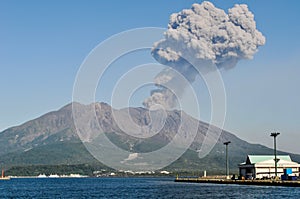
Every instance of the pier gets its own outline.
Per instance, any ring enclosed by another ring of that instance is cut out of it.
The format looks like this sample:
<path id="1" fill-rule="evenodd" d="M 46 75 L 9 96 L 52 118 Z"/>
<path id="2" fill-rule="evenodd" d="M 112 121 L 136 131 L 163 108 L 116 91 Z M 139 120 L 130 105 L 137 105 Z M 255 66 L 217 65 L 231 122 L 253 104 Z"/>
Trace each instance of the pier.
<path id="1" fill-rule="evenodd" d="M 300 187 L 300 181 L 292 181 L 272 180 L 240 180 L 220 179 L 216 179 L 196 178 L 187 178 L 179 177 L 175 179 L 175 182 L 194 183 L 204 183 L 223 184 L 231 184 L 246 185 L 250 185 L 269 186 L 277 186 L 296 187 Z"/>

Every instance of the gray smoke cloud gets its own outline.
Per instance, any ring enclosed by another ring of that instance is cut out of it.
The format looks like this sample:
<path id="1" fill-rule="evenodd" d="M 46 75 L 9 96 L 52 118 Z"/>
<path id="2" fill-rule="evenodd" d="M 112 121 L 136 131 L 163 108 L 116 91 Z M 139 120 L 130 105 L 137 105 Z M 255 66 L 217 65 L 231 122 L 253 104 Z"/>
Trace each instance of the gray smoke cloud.
<path id="1" fill-rule="evenodd" d="M 155 43 L 152 49 L 152 55 L 156 60 L 162 64 L 170 66 L 174 70 L 168 69 L 161 71 L 156 77 L 154 81 L 158 89 L 152 91 L 150 97 L 144 100 L 143 105 L 149 108 L 157 103 L 168 109 L 175 107 L 177 103 L 176 96 L 181 97 L 187 85 L 178 83 L 178 73 L 182 74 L 190 83 L 194 83 L 199 71 L 209 72 L 216 68 L 223 69 L 229 69 L 234 67 L 240 59 L 252 59 L 254 54 L 258 51 L 258 47 L 265 44 L 265 37 L 256 28 L 256 23 L 253 15 L 245 4 L 237 5 L 228 10 L 228 15 L 224 10 L 217 8 L 210 2 L 204 2 L 200 4 L 193 4 L 191 9 L 185 9 L 178 13 L 171 14 L 168 29 L 164 34 L 164 39 Z M 175 74 L 174 69 L 179 72 Z"/>

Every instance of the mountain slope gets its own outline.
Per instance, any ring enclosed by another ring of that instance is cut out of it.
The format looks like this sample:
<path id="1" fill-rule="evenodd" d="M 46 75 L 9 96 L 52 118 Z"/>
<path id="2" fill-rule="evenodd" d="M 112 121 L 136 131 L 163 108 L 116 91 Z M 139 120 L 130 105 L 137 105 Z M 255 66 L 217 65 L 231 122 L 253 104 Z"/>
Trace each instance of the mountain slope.
<path id="1" fill-rule="evenodd" d="M 87 125 L 98 131 L 103 132 L 117 146 L 133 153 L 144 153 L 160 149 L 161 148 L 172 141 L 179 127 L 180 122 L 183 116 L 191 124 L 197 122 L 199 126 L 197 134 L 189 149 L 176 161 L 166 168 L 173 170 L 205 170 L 216 173 L 224 171 L 225 155 L 225 149 L 223 142 L 229 140 L 232 142 L 229 146 L 230 167 L 236 172 L 238 163 L 244 162 L 247 154 L 273 154 L 273 150 L 264 146 L 256 144 L 251 144 L 238 138 L 229 132 L 223 131 L 212 151 L 203 159 L 199 159 L 197 151 L 201 146 L 208 129 L 208 124 L 197 120 L 178 111 L 171 111 L 167 113 L 165 124 L 158 134 L 153 135 L 148 138 L 139 138 L 128 135 L 119 127 L 120 125 L 113 119 L 117 116 L 122 125 L 129 125 L 128 118 L 124 113 L 129 112 L 132 120 L 140 126 L 148 126 L 151 122 L 151 118 L 147 110 L 143 108 L 132 108 L 117 110 L 113 109 L 108 105 L 104 103 L 95 103 L 97 104 L 85 105 L 76 104 L 82 112 L 83 117 L 86 110 L 95 107 L 97 118 L 98 126 L 92 123 Z M 6 167 L 17 165 L 42 165 L 49 164 L 54 165 L 65 164 L 69 165 L 74 164 L 98 164 L 97 160 L 87 151 L 76 132 L 72 114 L 72 103 L 58 110 L 48 113 L 36 119 L 16 127 L 10 128 L 0 133 L 0 164 Z M 290 154 L 293 160 L 300 162 L 300 155 Z M 189 136 L 190 129 L 188 125 L 184 127 L 184 135 Z M 142 131 L 146 134 L 150 132 L 148 128 Z M 85 140 L 93 139 L 93 135 L 90 137 L 84 137 Z M 153 114 L 152 118 L 161 116 Z M 288 154 L 283 152 L 277 152 L 280 154 Z"/>

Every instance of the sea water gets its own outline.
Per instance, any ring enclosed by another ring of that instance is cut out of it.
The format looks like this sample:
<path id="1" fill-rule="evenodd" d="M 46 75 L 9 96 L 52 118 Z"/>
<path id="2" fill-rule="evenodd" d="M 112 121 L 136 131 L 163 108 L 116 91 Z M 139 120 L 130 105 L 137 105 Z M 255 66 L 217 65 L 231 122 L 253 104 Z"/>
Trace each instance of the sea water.
<path id="1" fill-rule="evenodd" d="M 206 184 L 196 183 L 184 183 L 174 182 L 174 178 L 47 178 L 43 179 L 37 178 L 28 178 L 26 179 L 13 179 L 6 181 L 0 181 L 0 198 L 74 198 L 107 198 L 111 199 L 116 198 L 186 198 L 270 198 L 300 198 L 300 187 L 281 187 L 259 186 L 233 185 Z"/>

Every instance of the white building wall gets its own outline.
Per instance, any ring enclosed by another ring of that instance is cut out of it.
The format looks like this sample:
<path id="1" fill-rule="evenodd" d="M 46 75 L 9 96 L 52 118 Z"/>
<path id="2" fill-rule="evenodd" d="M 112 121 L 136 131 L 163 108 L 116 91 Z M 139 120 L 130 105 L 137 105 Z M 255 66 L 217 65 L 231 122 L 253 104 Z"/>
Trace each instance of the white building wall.
<path id="1" fill-rule="evenodd" d="M 253 178 L 261 178 L 265 177 L 270 178 L 275 177 L 275 168 L 274 161 L 275 160 L 271 159 L 265 161 L 257 162 L 253 164 L 249 163 L 249 161 L 247 158 L 248 163 L 246 165 L 245 163 L 240 165 L 240 175 L 244 176 L 245 177 L 252 177 L 250 176 L 251 174 Z M 287 158 L 283 158 L 277 162 L 277 176 L 280 177 L 284 174 L 284 169 L 287 168 L 291 168 L 293 173 L 290 175 L 295 176 L 299 176 L 300 174 L 300 164 L 297 163 L 290 160 L 287 160 Z"/>
<path id="2" fill-rule="evenodd" d="M 275 177 L 275 167 L 270 167 L 268 168 L 256 168 L 256 173 L 255 178 L 259 178 L 268 177 L 268 178 Z M 277 170 L 277 176 L 279 177 L 284 174 L 284 169 L 288 167 L 278 167 Z M 295 176 L 299 176 L 299 169 L 297 168 L 292 168 L 293 174 L 291 175 Z"/>

